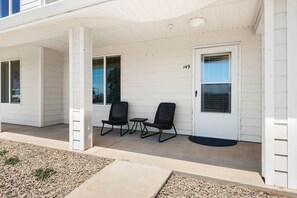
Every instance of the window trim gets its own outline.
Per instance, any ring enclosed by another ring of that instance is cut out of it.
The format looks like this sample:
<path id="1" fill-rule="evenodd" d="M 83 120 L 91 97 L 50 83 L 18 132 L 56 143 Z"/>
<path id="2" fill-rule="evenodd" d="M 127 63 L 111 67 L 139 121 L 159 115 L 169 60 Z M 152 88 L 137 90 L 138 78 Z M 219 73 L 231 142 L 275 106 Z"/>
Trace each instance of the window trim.
<path id="1" fill-rule="evenodd" d="M 14 58 L 10 59 L 6 59 L 0 60 L 0 67 L 3 67 L 1 66 L 2 62 L 9 62 L 9 73 L 8 77 L 9 83 L 9 102 L 7 103 L 2 103 L 2 101 L 0 101 L 1 102 L 0 104 L 3 105 L 21 105 L 22 103 L 22 97 L 23 99 L 22 94 L 22 59 L 20 58 Z M 20 63 L 20 97 L 21 99 L 19 103 L 11 103 L 11 62 L 13 61 L 19 61 Z M 3 69 L 0 69 L 0 75 L 2 70 Z M 1 87 L 2 89 L 2 84 Z M 0 83 L 1 85 L 1 81 Z"/>
<path id="2" fill-rule="evenodd" d="M 103 70 L 104 74 L 103 78 L 104 82 L 103 81 L 104 91 L 103 89 L 104 99 L 103 104 L 94 104 L 92 101 L 92 105 L 100 107 L 111 106 L 111 104 L 110 103 L 106 103 L 106 58 L 109 57 L 117 57 L 119 56 L 121 60 L 120 63 L 121 72 L 120 73 L 120 80 L 121 86 L 120 84 L 121 89 L 121 93 L 120 94 L 122 100 L 122 70 L 123 66 L 122 53 L 114 53 L 110 54 L 96 55 L 92 57 L 92 63 L 94 59 L 98 59 L 103 58 Z M 93 64 L 92 66 L 92 74 L 93 72 Z M 92 84 L 93 86 L 93 81 Z"/>

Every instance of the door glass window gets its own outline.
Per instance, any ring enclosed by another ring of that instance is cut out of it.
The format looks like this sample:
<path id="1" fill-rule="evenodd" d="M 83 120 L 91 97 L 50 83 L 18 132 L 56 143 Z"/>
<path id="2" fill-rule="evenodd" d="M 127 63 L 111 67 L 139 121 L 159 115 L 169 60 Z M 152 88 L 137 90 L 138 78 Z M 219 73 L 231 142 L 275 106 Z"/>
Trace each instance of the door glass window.
<path id="1" fill-rule="evenodd" d="M 201 112 L 208 112 L 227 113 L 231 113 L 231 62 L 230 64 L 231 56 L 230 52 L 225 54 L 202 55 L 202 71 L 201 94 Z"/>

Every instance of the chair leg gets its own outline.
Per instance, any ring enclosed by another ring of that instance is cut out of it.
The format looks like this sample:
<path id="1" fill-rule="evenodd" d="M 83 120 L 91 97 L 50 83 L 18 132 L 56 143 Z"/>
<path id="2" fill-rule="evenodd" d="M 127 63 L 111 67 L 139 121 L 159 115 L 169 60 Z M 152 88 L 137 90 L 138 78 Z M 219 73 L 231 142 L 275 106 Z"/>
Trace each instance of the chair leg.
<path id="1" fill-rule="evenodd" d="M 143 131 L 141 133 L 141 137 L 142 139 L 153 136 L 159 134 L 159 132 L 152 132 L 152 134 L 147 135 L 149 132 L 146 126 L 144 125 Z"/>
<path id="2" fill-rule="evenodd" d="M 143 130 L 142 126 L 142 123 L 140 123 L 140 124 L 141 134 Z"/>
<path id="3" fill-rule="evenodd" d="M 132 134 L 136 132 L 138 124 L 138 122 L 134 122 L 131 129 L 129 134 Z M 128 126 L 129 128 L 129 125 Z"/>
<path id="4" fill-rule="evenodd" d="M 113 126 L 112 124 L 112 129 L 108 130 L 107 132 L 103 133 L 104 126 L 104 122 L 103 125 L 101 129 L 101 136 L 103 136 L 107 134 L 112 131 L 113 131 Z"/>
<path id="5" fill-rule="evenodd" d="M 174 124 L 173 126 L 175 133 L 174 135 L 164 139 L 160 138 L 162 137 L 163 130 L 162 129 L 160 130 L 159 141 L 161 143 L 173 138 L 177 136 L 177 132 Z"/>
<path id="6" fill-rule="evenodd" d="M 123 134 L 122 131 L 122 124 L 121 127 L 120 135 L 123 136 L 130 131 L 129 125 L 128 121 L 127 123 L 128 128 Z"/>
<path id="7" fill-rule="evenodd" d="M 177 136 L 177 131 L 175 125 L 173 123 L 173 127 L 175 132 L 175 136 Z"/>
<path id="8" fill-rule="evenodd" d="M 148 131 L 146 126 L 144 124 L 144 127 L 142 131 L 141 132 L 141 137 L 144 137 L 147 133 L 148 135 Z M 146 130 L 146 134 L 145 132 Z"/>

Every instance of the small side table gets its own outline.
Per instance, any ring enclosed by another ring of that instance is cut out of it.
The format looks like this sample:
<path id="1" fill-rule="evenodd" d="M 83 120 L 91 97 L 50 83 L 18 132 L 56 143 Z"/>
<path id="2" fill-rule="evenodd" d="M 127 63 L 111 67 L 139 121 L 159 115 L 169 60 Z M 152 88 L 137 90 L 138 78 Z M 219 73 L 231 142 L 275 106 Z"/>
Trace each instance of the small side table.
<path id="1" fill-rule="evenodd" d="M 136 132 L 137 131 L 138 123 L 140 126 L 141 132 L 143 131 L 144 127 L 142 127 L 143 123 L 144 122 L 148 120 L 147 118 L 132 118 L 134 119 L 130 119 L 129 121 L 134 122 L 130 131 L 129 134 L 132 134 Z M 134 127 L 134 131 L 133 129 Z"/>

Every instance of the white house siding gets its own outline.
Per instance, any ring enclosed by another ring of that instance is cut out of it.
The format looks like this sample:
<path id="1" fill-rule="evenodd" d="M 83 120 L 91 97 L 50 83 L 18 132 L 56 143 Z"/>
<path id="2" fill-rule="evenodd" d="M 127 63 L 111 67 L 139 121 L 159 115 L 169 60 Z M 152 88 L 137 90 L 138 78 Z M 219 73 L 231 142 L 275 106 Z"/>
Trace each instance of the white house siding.
<path id="1" fill-rule="evenodd" d="M 44 53 L 43 57 L 44 59 L 43 64 L 44 62 L 43 76 L 44 84 L 43 99 L 44 99 L 43 103 L 44 107 L 43 120 L 44 123 L 43 126 L 46 126 L 63 123 L 62 94 L 62 73 L 63 57 L 63 53 L 53 50 L 44 47 Z"/>
<path id="2" fill-rule="evenodd" d="M 30 10 L 35 8 L 40 7 L 41 3 L 41 0 L 21 0 L 20 5 L 20 7 L 21 11 L 25 11 Z"/>
<path id="3" fill-rule="evenodd" d="M 33 46 L 20 46 L 22 47 L 4 48 L 0 49 L 0 60 L 20 59 L 21 63 L 20 67 L 21 87 L 21 104 L 2 104 L 1 108 L 2 122 L 9 123 L 25 125 L 40 126 L 40 114 L 39 93 L 40 87 L 39 81 L 40 76 L 39 57 L 39 47 Z"/>
<path id="4" fill-rule="evenodd" d="M 296 39 L 294 31 L 296 27 L 296 20 L 288 16 L 296 16 L 296 7 L 293 7 L 290 11 L 290 15 L 288 15 L 290 6 L 289 3 L 296 6 L 297 5 L 297 1 L 294 2 L 290 0 L 266 0 L 264 5 L 265 7 L 264 15 L 267 19 L 263 21 L 266 22 L 264 30 L 263 40 L 265 40 L 264 45 L 265 59 L 267 59 L 264 69 L 265 75 L 263 81 L 267 85 L 264 93 L 268 96 L 262 110 L 268 113 L 262 117 L 266 120 L 265 139 L 263 153 L 263 163 L 265 178 L 267 184 L 285 187 L 296 188 L 296 152 L 289 152 L 290 148 L 295 149 L 294 145 L 295 138 L 290 139 L 289 134 L 296 134 L 295 126 L 296 122 L 295 112 L 289 116 L 288 113 L 294 111 L 294 106 L 297 102 L 294 99 L 296 95 L 295 80 L 293 80 L 295 64 L 288 64 L 289 59 L 288 53 L 293 61 L 296 56 L 296 45 L 294 49 L 287 47 L 290 44 L 288 30 L 290 29 L 295 36 L 290 35 L 291 41 L 296 42 Z M 291 26 L 288 26 L 288 21 L 290 21 Z M 289 68 L 294 71 L 290 73 Z M 270 54 L 273 50 L 275 54 Z M 290 76 L 291 80 L 288 80 L 288 76 Z M 287 98 L 289 93 L 291 98 Z M 288 104 L 290 104 L 292 109 L 291 110 Z M 274 98 L 272 100 L 268 99 L 272 97 Z M 289 145 L 291 142 L 291 148 Z M 289 120 L 291 125 L 289 125 Z"/>
<path id="5" fill-rule="evenodd" d="M 64 54 L 63 64 L 62 73 L 62 96 L 63 114 L 63 123 L 68 124 L 69 124 L 69 53 L 67 52 L 65 53 Z"/>
<path id="6" fill-rule="evenodd" d="M 274 97 L 275 105 L 275 132 L 274 130 L 275 136 L 274 148 L 275 159 L 274 157 L 275 165 L 275 185 L 287 187 L 288 183 L 288 154 L 287 113 L 287 7 L 286 0 L 274 0 L 274 35 L 275 39 L 274 44 L 275 58 L 274 56 L 275 70 L 275 82 L 274 89 L 275 99 Z"/>
<path id="7" fill-rule="evenodd" d="M 45 0 L 45 4 L 48 4 L 53 3 L 61 0 Z"/>
<path id="8" fill-rule="evenodd" d="M 242 51 L 241 62 L 241 87 L 240 116 L 241 140 L 246 141 L 261 142 L 261 36 L 253 34 L 251 28 L 226 31 L 210 32 L 202 34 L 196 34 L 172 38 L 154 40 L 152 41 L 138 42 L 124 45 L 104 47 L 104 48 L 94 48 L 94 56 L 113 54 L 122 54 L 122 101 L 129 101 L 129 117 L 147 117 L 152 121 L 154 117 L 156 109 L 159 103 L 164 101 L 175 102 L 177 106 L 175 122 L 179 134 L 192 134 L 192 71 L 193 67 L 192 62 L 193 47 L 201 45 L 218 44 L 233 42 L 241 42 Z M 93 105 L 93 124 L 100 127 L 102 118 L 107 120 L 110 106 Z M 64 60 L 63 77 L 63 91 L 64 121 L 68 123 L 68 96 L 65 91 L 68 87 L 67 77 L 68 69 L 68 62 Z M 187 70 L 183 69 L 183 65 L 191 64 L 191 69 Z"/>

